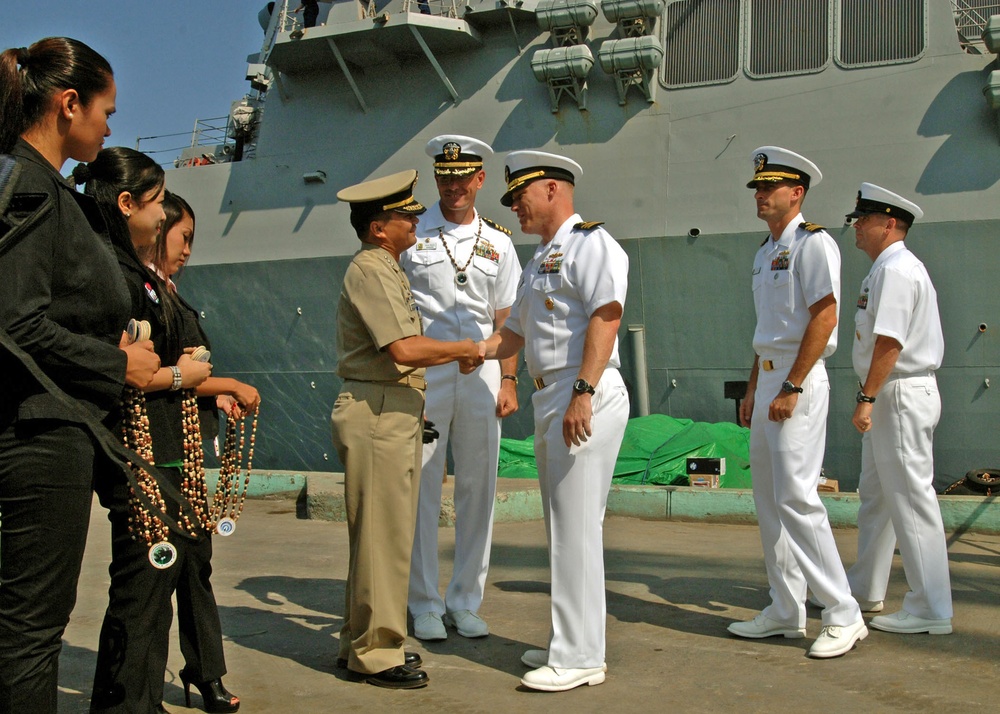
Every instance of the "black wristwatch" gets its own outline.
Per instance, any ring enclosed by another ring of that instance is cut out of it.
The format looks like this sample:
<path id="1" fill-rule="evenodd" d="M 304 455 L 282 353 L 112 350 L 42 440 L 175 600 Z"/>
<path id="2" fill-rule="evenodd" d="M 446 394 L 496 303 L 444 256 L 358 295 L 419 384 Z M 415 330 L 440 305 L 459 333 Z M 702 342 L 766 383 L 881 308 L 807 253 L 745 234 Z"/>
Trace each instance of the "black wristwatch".
<path id="1" fill-rule="evenodd" d="M 573 384 L 573 391 L 582 394 L 584 393 L 594 395 L 595 391 L 594 387 L 585 380 L 579 377 Z"/>
<path id="2" fill-rule="evenodd" d="M 859 390 L 856 396 L 856 402 L 860 404 L 860 403 L 864 403 L 873 404 L 876 400 L 876 396 L 869 396 L 864 393 L 864 389 L 863 385 L 859 381 Z"/>
<path id="3" fill-rule="evenodd" d="M 795 386 L 791 381 L 786 380 L 782 383 L 781 388 L 782 392 L 787 393 L 803 393 L 804 389 L 800 387 Z"/>

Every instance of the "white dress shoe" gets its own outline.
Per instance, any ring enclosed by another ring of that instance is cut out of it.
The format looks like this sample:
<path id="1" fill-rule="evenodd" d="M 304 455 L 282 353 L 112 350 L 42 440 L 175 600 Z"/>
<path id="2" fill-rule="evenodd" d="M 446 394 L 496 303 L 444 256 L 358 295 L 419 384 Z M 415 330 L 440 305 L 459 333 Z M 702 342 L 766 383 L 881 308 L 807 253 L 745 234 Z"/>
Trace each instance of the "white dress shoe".
<path id="1" fill-rule="evenodd" d="M 547 666 L 548 662 L 548 651 L 543 649 L 532 649 L 524 652 L 521 658 L 521 662 L 528 667 L 535 669 Z M 602 669 L 606 674 L 607 670 L 606 663 L 602 663 Z"/>
<path id="2" fill-rule="evenodd" d="M 823 626 L 820 635 L 814 642 L 807 653 L 809 657 L 818 658 L 829 658 L 841 656 L 851 650 L 857 642 L 867 637 L 868 631 L 862 618 L 849 626 Z"/>
<path id="3" fill-rule="evenodd" d="M 523 686 L 542 691 L 565 691 L 585 684 L 592 686 L 605 682 L 605 673 L 603 667 L 567 669 L 558 669 L 546 666 L 537 669 L 527 672 L 521 680 Z"/>
<path id="4" fill-rule="evenodd" d="M 857 600 L 860 609 L 862 613 L 877 613 L 882 611 L 884 607 L 884 601 L 873 601 Z M 820 609 L 824 609 L 825 607 L 815 596 L 810 594 L 807 600 L 808 604 Z"/>
<path id="5" fill-rule="evenodd" d="M 756 639 L 777 636 L 781 636 L 792 639 L 803 638 L 806 633 L 805 627 L 796 627 L 784 624 L 770 618 L 761 613 L 751 620 L 731 623 L 727 628 L 730 633 L 740 637 Z"/>
<path id="6" fill-rule="evenodd" d="M 469 610 L 460 610 L 444 614 L 444 623 L 455 628 L 461 636 L 468 638 L 478 638 L 487 636 L 489 632 L 487 624 L 481 617 Z"/>
<path id="7" fill-rule="evenodd" d="M 928 619 L 919 617 L 903 610 L 891 614 L 877 616 L 871 619 L 871 626 L 879 630 L 888 632 L 909 634 L 920 633 L 928 633 L 934 635 L 943 635 L 952 633 L 952 626 L 951 619 Z"/>
<path id="8" fill-rule="evenodd" d="M 427 641 L 435 641 L 447 639 L 447 632 L 440 615 L 435 612 L 426 612 L 414 618 L 413 625 L 414 635 L 417 639 Z"/>

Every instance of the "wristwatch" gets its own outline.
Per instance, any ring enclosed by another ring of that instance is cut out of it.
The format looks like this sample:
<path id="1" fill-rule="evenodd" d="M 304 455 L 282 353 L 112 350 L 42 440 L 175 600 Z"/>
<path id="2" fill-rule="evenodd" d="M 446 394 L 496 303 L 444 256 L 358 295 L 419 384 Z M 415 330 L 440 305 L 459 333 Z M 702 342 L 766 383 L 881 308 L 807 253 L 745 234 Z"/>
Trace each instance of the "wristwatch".
<path id="1" fill-rule="evenodd" d="M 580 394 L 587 393 L 585 394 L 595 395 L 595 388 L 585 380 L 579 377 L 573 384 L 573 391 Z"/>
<path id="2" fill-rule="evenodd" d="M 873 404 L 876 400 L 876 396 L 869 396 L 865 394 L 863 384 L 859 383 L 859 390 L 856 396 L 856 403 L 864 403 Z"/>
<path id="3" fill-rule="evenodd" d="M 800 387 L 795 386 L 791 381 L 786 380 L 782 383 L 781 388 L 782 392 L 787 393 L 803 393 L 804 389 Z"/>
<path id="4" fill-rule="evenodd" d="M 518 384 L 518 379 L 516 375 L 508 374 L 504 375 L 502 375 L 501 380 L 501 381 L 506 380 L 510 380 L 514 382 L 515 386 Z"/>
<path id="5" fill-rule="evenodd" d="M 172 382 L 169 388 L 170 391 L 178 391 L 183 387 L 182 374 L 178 366 L 171 366 L 170 369 L 172 373 Z"/>

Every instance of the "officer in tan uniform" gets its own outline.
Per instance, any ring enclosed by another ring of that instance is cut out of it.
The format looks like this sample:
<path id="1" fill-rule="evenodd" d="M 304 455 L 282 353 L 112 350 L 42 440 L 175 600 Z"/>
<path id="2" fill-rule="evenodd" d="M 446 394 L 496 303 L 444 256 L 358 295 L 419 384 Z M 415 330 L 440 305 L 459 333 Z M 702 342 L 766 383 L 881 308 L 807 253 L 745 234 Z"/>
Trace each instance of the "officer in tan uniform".
<path id="1" fill-rule="evenodd" d="M 381 687 L 407 689 L 427 686 L 427 674 L 419 669 L 420 655 L 404 652 L 408 580 L 421 467 L 424 396 L 424 367 L 456 361 L 468 371 L 482 362 L 477 345 L 472 341 L 442 342 L 425 337 L 408 281 L 398 263 L 400 253 L 415 243 L 416 217 L 426 209 L 412 197 L 417 171 L 409 170 L 341 190 L 337 199 L 351 203 L 351 223 L 363 244 L 345 273 L 338 308 L 338 374 L 344 382 L 332 414 L 333 441 L 345 470 L 345 492 L 350 548 L 344 619 L 337 665 L 348 668 L 356 679 Z"/>

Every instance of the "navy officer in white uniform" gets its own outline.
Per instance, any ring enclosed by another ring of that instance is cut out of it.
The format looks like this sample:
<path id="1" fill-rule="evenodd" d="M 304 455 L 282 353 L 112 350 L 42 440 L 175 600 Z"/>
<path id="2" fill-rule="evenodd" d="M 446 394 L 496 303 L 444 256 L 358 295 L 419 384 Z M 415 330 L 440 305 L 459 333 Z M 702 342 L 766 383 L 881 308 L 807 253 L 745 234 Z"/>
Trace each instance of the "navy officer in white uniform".
<path id="1" fill-rule="evenodd" d="M 507 357 L 524 346 L 526 365 L 537 389 L 532 399 L 535 423 L 534 443 L 549 549 L 551 573 L 551 631 L 547 650 L 527 650 L 521 661 L 532 669 L 523 676 L 522 685 L 544 691 L 560 691 L 604 682 L 606 608 L 603 551 L 603 522 L 613 471 L 629 414 L 628 396 L 620 373 L 617 335 L 627 292 L 628 256 L 599 222 L 584 222 L 574 209 L 574 185 L 583 173 L 579 164 L 565 157 L 534 151 L 517 151 L 507 155 L 507 191 L 500 201 L 516 213 L 522 232 L 541 236 L 541 241 L 524 270 L 515 303 L 505 326 L 484 344 L 486 358 Z"/>
<path id="2" fill-rule="evenodd" d="M 863 599 L 881 602 L 885 596 L 897 540 L 909 589 L 898 612 L 874 617 L 870 626 L 887 632 L 951 634 L 953 613 L 946 538 L 933 481 L 933 433 L 940 417 L 941 405 L 935 374 L 943 359 L 944 343 L 935 290 L 923 263 L 903 244 L 910 225 L 924 214 L 916 204 L 875 184 L 862 182 L 855 209 L 847 218 L 854 219 L 856 244 L 874 263 L 863 281 L 857 305 L 852 364 L 861 381 L 853 423 L 862 435 L 862 467 L 859 486 L 860 495 L 858 558 L 847 574 L 853 592 Z"/>
<path id="3" fill-rule="evenodd" d="M 817 166 L 805 157 L 779 147 L 763 146 L 752 153 L 755 174 L 746 187 L 754 189 L 757 215 L 769 225 L 770 233 L 758 251 L 753 264 L 752 284 L 757 323 L 753 341 L 755 356 L 745 397 L 740 406 L 741 421 L 751 429 L 750 454 L 754 499 L 770 589 L 771 604 L 750 621 L 731 623 L 728 632 L 747 639 L 780 636 L 795 638 L 805 637 L 807 585 L 823 605 L 821 634 L 807 652 L 810 657 L 827 658 L 845 654 L 868 634 L 858 603 L 853 599 L 824 506 L 817 491 L 824 456 L 830 385 L 823 360 L 836 350 L 841 257 L 834 239 L 820 226 L 805 222 L 800 209 L 808 189 L 823 178 Z"/>
<path id="4" fill-rule="evenodd" d="M 517 354 L 501 362 L 487 361 L 469 377 L 461 377 L 456 362 L 427 368 L 426 416 L 441 436 L 424 447 L 417 520 L 411 562 L 408 607 L 414 621 L 414 635 L 421 640 L 446 640 L 445 622 L 466 637 L 483 637 L 489 633 L 487 623 L 479 616 L 489 564 L 502 418 L 517 411 Z M 494 154 L 489 144 L 462 135 L 442 135 L 429 140 L 425 150 L 434 160 L 434 175 L 440 199 L 421 216 L 416 231 L 416 244 L 401 255 L 400 263 L 406 272 L 421 315 L 425 335 L 439 340 L 484 339 L 503 326 L 514 301 L 520 267 L 508 230 L 480 214 L 474 204 L 485 179 L 484 160 Z M 450 442 L 455 466 L 455 552 L 452 576 L 443 599 L 439 591 L 438 532 L 443 476 Z"/>

